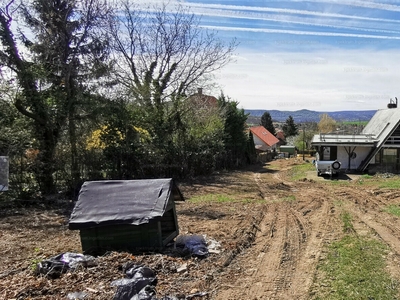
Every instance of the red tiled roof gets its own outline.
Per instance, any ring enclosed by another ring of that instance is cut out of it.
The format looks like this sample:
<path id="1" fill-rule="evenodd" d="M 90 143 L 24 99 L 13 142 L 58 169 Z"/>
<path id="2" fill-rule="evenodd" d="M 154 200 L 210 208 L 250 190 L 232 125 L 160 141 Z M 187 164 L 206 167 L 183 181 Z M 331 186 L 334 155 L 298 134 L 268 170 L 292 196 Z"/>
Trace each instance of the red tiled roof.
<path id="1" fill-rule="evenodd" d="M 278 143 L 279 141 L 279 139 L 278 139 L 266 129 L 262 126 L 258 126 L 254 127 L 250 127 L 251 132 L 270 147 Z"/>
<path id="2" fill-rule="evenodd" d="M 216 97 L 203 94 L 201 89 L 199 89 L 198 93 L 191 95 L 190 98 L 195 104 L 201 106 L 205 105 L 207 107 L 217 107 L 218 105 L 218 101 Z"/>
<path id="3" fill-rule="evenodd" d="M 285 137 L 283 132 L 281 131 L 279 131 L 276 133 L 276 137 L 281 140 L 285 140 Z"/>

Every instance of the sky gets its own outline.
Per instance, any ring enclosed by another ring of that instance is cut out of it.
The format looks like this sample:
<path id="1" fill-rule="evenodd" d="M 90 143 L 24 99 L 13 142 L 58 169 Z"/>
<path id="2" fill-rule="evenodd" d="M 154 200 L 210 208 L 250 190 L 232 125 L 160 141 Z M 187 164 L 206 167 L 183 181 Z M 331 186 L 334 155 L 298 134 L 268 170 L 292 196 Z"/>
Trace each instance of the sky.
<path id="1" fill-rule="evenodd" d="M 190 11 L 201 18 L 200 26 L 206 30 L 216 31 L 218 37 L 227 42 L 235 38 L 239 45 L 232 56 L 233 61 L 216 74 L 217 89 L 203 91 L 208 94 L 218 96 L 221 92 L 238 102 L 240 108 L 248 109 L 293 111 L 306 109 L 324 112 L 353 110 L 374 110 L 386 108 L 389 102 L 400 96 L 400 28 L 400 0 L 311 0 L 307 1 L 293 0 L 289 1 L 281 0 L 131 0 L 137 3 L 150 4 L 168 3 L 173 10 L 177 3 L 188 7 Z"/>
<path id="2" fill-rule="evenodd" d="M 327 112 L 350 110 L 373 110 L 386 108 L 391 99 L 400 98 L 400 68 L 398 64 L 400 60 L 400 1 L 314 0 L 307 1 L 257 0 L 250 1 L 240 0 L 184 0 L 178 2 L 190 7 L 191 11 L 201 17 L 201 27 L 217 31 L 219 37 L 227 41 L 235 37 L 239 44 L 234 54 L 234 60 L 215 75 L 219 87 L 217 91 L 207 91 L 218 95 L 220 90 L 232 99 L 238 102 L 240 108 L 249 109 L 294 111 L 304 109 Z"/>

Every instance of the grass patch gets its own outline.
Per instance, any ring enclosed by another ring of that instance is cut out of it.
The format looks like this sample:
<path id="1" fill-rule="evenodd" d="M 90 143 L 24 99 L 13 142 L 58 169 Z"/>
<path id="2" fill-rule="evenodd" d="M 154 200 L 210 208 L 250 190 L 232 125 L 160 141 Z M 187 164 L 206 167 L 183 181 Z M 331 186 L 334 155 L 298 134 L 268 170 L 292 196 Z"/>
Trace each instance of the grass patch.
<path id="1" fill-rule="evenodd" d="M 292 202 L 296 200 L 296 197 L 294 195 L 290 195 L 285 197 L 280 199 L 282 202 Z"/>
<path id="2" fill-rule="evenodd" d="M 203 195 L 195 196 L 190 198 L 189 201 L 194 202 L 232 202 L 237 200 L 236 198 L 223 194 L 205 194 L 207 195 Z"/>
<path id="3" fill-rule="evenodd" d="M 346 212 L 344 212 L 341 214 L 341 218 L 343 223 L 343 231 L 347 233 L 354 232 L 354 228 L 352 222 L 353 219 L 350 213 Z"/>
<path id="4" fill-rule="evenodd" d="M 201 195 L 192 197 L 187 201 L 196 202 L 194 203 L 209 202 L 225 203 L 234 202 L 244 202 L 248 203 L 255 202 L 255 200 L 250 199 L 246 199 L 235 197 L 230 195 L 222 194 L 208 194 L 204 195 Z"/>
<path id="5" fill-rule="evenodd" d="M 395 189 L 399 189 L 400 187 L 400 181 L 398 176 L 391 178 L 387 178 L 379 180 L 380 184 L 379 183 L 379 188 Z"/>
<path id="6" fill-rule="evenodd" d="M 346 235 L 343 239 L 332 244 L 329 248 L 329 252 L 326 262 L 320 267 L 323 272 L 324 276 L 321 282 L 318 282 L 319 288 L 313 299 L 328 299 L 332 300 L 343 299 L 378 299 L 382 300 L 387 299 L 398 299 L 398 283 L 393 280 L 385 270 L 385 260 L 388 250 L 387 246 L 376 240 L 369 239 L 353 235 Z"/>
<path id="7" fill-rule="evenodd" d="M 375 177 L 373 176 L 368 174 L 364 174 L 360 176 L 360 178 L 365 179 L 372 179 Z"/>
<path id="8" fill-rule="evenodd" d="M 400 217 L 400 206 L 395 204 L 393 204 L 389 206 L 383 211 L 385 211 L 389 213 L 398 217 Z"/>
<path id="9" fill-rule="evenodd" d="M 287 196 L 279 198 L 273 199 L 269 201 L 266 202 L 268 203 L 279 203 L 288 202 L 292 202 L 296 201 L 296 197 L 294 195 L 290 195 L 288 196 Z"/>
<path id="10" fill-rule="evenodd" d="M 333 202 L 335 206 L 340 207 L 342 207 L 344 202 L 342 201 L 344 200 L 334 200 L 334 202 Z"/>
<path id="11" fill-rule="evenodd" d="M 267 164 L 264 168 L 268 169 L 266 170 L 271 170 L 276 171 L 281 169 L 278 165 L 272 164 Z"/>
<path id="12" fill-rule="evenodd" d="M 396 175 L 390 174 L 378 174 L 374 176 L 368 175 L 369 174 L 364 174 L 358 179 L 357 179 L 356 183 L 360 185 L 366 185 L 371 187 L 391 189 L 399 189 L 400 187 L 400 177 Z"/>
<path id="13" fill-rule="evenodd" d="M 341 124 L 345 125 L 363 125 L 363 126 L 367 125 L 369 121 L 342 121 L 338 124 L 341 125 Z"/>
<path id="14" fill-rule="evenodd" d="M 292 181 L 296 181 L 304 178 L 307 176 L 307 172 L 311 171 L 315 171 L 316 172 L 315 166 L 311 163 L 302 163 L 304 164 L 295 165 L 290 171 L 290 178 Z"/>

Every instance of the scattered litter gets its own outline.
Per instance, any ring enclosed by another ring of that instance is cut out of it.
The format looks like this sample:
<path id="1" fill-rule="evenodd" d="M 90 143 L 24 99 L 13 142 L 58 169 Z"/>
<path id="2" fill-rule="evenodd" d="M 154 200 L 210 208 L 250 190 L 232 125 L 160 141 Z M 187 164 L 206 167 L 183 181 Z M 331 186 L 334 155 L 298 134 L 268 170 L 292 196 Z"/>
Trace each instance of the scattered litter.
<path id="1" fill-rule="evenodd" d="M 207 238 L 206 236 L 207 245 L 209 253 L 218 254 L 222 251 L 218 249 L 222 248 L 221 247 L 221 243 L 211 238 Z"/>
<path id="2" fill-rule="evenodd" d="M 36 274 L 38 275 L 43 274 L 48 277 L 55 278 L 59 277 L 61 274 L 67 272 L 70 268 L 74 269 L 78 267 L 78 266 L 82 266 L 87 267 L 96 265 L 95 257 L 88 255 L 82 255 L 84 254 L 66 252 L 38 263 L 36 267 Z"/>
<path id="3" fill-rule="evenodd" d="M 153 270 L 147 267 L 145 267 L 141 265 L 137 265 L 132 262 L 129 262 L 125 264 L 124 263 L 123 270 L 125 274 L 128 278 L 156 278 L 156 276 Z"/>
<path id="4" fill-rule="evenodd" d="M 67 299 L 70 300 L 79 300 L 84 299 L 87 295 L 87 293 L 83 292 L 72 292 L 74 293 L 70 293 L 67 295 Z"/>
<path id="5" fill-rule="evenodd" d="M 152 284 L 155 279 L 153 278 L 133 278 L 129 279 L 125 279 L 113 281 L 112 285 L 118 285 L 117 291 L 114 297 L 114 300 L 156 300 L 155 295 L 155 288 Z"/>
<path id="6" fill-rule="evenodd" d="M 114 300 L 156 300 L 155 295 L 155 286 L 157 283 L 157 279 L 155 273 L 151 268 L 145 267 L 141 265 L 137 265 L 132 262 L 128 262 L 122 266 L 122 268 L 125 274 L 126 278 L 116 280 L 111 283 L 112 286 L 118 286 L 117 291 L 114 297 Z"/>
<path id="7" fill-rule="evenodd" d="M 189 300 L 195 297 L 203 297 L 208 295 L 210 293 L 206 292 L 197 292 L 186 296 L 185 299 L 185 300 Z"/>
<path id="8" fill-rule="evenodd" d="M 99 291 L 88 287 L 86 287 L 87 290 L 93 293 L 97 294 Z"/>
<path id="9" fill-rule="evenodd" d="M 377 172 L 376 177 L 381 178 L 391 178 L 397 175 L 394 175 L 396 174 L 385 172 L 387 173 L 378 173 Z"/>
<path id="10" fill-rule="evenodd" d="M 178 267 L 176 271 L 178 272 L 176 273 L 180 273 L 183 272 L 187 270 L 187 263 L 186 263 L 184 264 L 183 264 L 179 267 Z"/>
<path id="11" fill-rule="evenodd" d="M 114 300 L 178 300 L 178 298 L 174 296 L 165 296 L 160 299 L 156 298 L 156 289 L 157 279 L 154 271 L 147 267 L 140 265 L 136 265 L 132 262 L 128 262 L 122 266 L 122 269 L 125 274 L 126 278 L 116 280 L 111 283 L 112 286 L 117 286 L 117 291 L 113 299 Z M 209 294 L 205 292 L 198 292 L 196 289 L 196 293 L 188 296 L 187 297 L 183 296 L 184 299 L 191 299 L 195 296 L 199 296 L 201 297 Z M 181 266 L 181 267 L 185 266 L 186 269 L 187 263 Z"/>
<path id="12" fill-rule="evenodd" d="M 208 256 L 209 254 L 206 241 L 204 237 L 200 235 L 179 235 L 176 239 L 176 247 L 182 249 L 183 253 L 198 257 L 199 258 L 204 258 Z"/>

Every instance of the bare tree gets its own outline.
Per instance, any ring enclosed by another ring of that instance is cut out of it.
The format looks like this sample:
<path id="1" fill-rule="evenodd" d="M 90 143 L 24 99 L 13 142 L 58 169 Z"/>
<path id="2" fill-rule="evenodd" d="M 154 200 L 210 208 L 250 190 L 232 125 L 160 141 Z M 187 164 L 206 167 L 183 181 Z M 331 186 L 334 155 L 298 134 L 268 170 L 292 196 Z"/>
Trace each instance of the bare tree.
<path id="1" fill-rule="evenodd" d="M 335 120 L 325 113 L 320 116 L 320 121 L 318 124 L 318 129 L 320 133 L 327 133 L 331 132 L 335 130 L 337 125 Z"/>
<path id="2" fill-rule="evenodd" d="M 178 96 L 194 91 L 194 85 L 204 82 L 215 71 L 220 69 L 232 60 L 232 54 L 236 46 L 236 41 L 234 40 L 227 44 L 218 39 L 217 33 L 208 31 L 200 27 L 200 18 L 181 6 L 174 7 L 174 11 L 168 11 L 169 7 L 165 5 L 156 7 L 141 8 L 136 5 L 132 5 L 130 1 L 125 1 L 121 7 L 122 15 L 115 15 L 111 27 L 115 49 L 120 57 L 118 66 L 120 69 L 118 81 L 129 89 L 137 100 L 146 105 L 158 105 L 171 95 Z"/>

